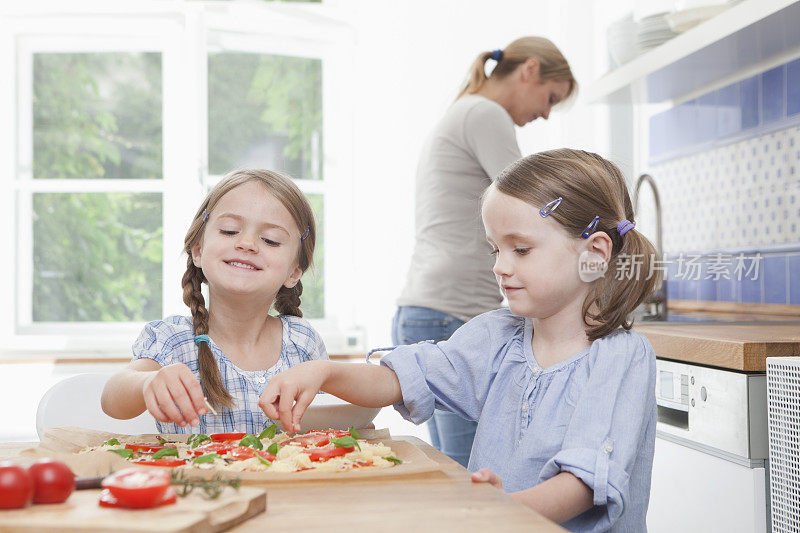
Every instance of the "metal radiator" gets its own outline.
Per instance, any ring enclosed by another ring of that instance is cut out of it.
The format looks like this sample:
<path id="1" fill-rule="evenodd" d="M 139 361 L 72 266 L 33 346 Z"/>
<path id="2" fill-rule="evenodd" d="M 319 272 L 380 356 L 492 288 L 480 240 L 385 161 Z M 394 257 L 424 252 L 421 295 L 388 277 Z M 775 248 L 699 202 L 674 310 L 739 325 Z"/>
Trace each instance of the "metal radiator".
<path id="1" fill-rule="evenodd" d="M 777 533 L 800 533 L 800 357 L 769 357 L 767 361 L 767 387 L 770 482 L 772 521 L 772 532 Z"/>

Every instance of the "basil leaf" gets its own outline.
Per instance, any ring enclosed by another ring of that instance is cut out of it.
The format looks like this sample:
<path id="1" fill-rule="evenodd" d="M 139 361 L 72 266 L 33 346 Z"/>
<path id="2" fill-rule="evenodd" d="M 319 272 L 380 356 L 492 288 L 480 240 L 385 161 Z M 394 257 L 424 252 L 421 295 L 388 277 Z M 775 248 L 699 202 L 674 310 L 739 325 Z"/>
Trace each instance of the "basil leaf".
<path id="1" fill-rule="evenodd" d="M 122 449 L 112 449 L 107 451 L 112 452 L 117 454 L 124 458 L 128 459 L 132 458 L 133 454 L 133 450 L 124 448 Z"/>
<path id="2" fill-rule="evenodd" d="M 256 456 L 262 464 L 269 466 L 271 466 L 272 463 L 260 455 L 258 454 L 256 454 Z"/>
<path id="3" fill-rule="evenodd" d="M 354 427 L 350 427 L 350 435 L 355 439 L 359 439 L 360 437 L 358 433 L 355 429 Z"/>
<path id="4" fill-rule="evenodd" d="M 387 460 L 396 464 L 401 464 L 404 462 L 398 458 L 391 456 L 386 456 L 388 457 L 383 457 L 383 459 Z"/>
<path id="5" fill-rule="evenodd" d="M 192 434 L 187 440 L 187 444 L 191 446 L 191 449 L 193 449 L 200 445 L 201 443 L 212 440 L 208 435 L 202 434 Z"/>
<path id="6" fill-rule="evenodd" d="M 339 447 L 343 447 L 347 448 L 352 447 L 356 447 L 361 450 L 360 446 L 357 441 L 351 436 L 345 436 L 343 437 L 330 439 L 330 442 L 334 444 L 334 446 Z"/>
<path id="7" fill-rule="evenodd" d="M 221 457 L 218 453 L 209 453 L 195 458 L 192 463 L 210 463 Z"/>
<path id="8" fill-rule="evenodd" d="M 259 434 L 258 438 L 261 439 L 268 438 L 270 439 L 275 437 L 277 430 L 277 426 L 274 422 L 273 424 L 266 428 Z"/>
<path id="9" fill-rule="evenodd" d="M 164 438 L 159 435 L 155 436 L 160 444 L 165 444 L 168 442 L 167 439 Z"/>
<path id="10" fill-rule="evenodd" d="M 153 455 L 152 459 L 159 459 L 168 456 L 179 456 L 178 452 L 176 448 L 166 447 L 156 451 Z"/>
<path id="11" fill-rule="evenodd" d="M 272 454 L 277 456 L 278 452 L 282 447 L 277 443 L 273 443 L 268 447 L 267 451 Z"/>
<path id="12" fill-rule="evenodd" d="M 258 450 L 263 450 L 263 445 L 259 438 L 251 434 L 246 434 L 239 443 L 239 446 L 248 446 Z"/>
<path id="13" fill-rule="evenodd" d="M 120 445 L 119 439 L 113 438 L 103 443 L 104 447 L 106 445 Z"/>

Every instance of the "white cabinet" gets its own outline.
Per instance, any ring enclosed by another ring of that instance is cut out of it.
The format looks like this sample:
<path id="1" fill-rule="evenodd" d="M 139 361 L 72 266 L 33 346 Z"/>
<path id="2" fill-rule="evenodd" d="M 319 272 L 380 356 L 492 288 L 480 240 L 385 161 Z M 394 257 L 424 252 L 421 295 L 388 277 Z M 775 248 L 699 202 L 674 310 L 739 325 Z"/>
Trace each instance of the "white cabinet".
<path id="1" fill-rule="evenodd" d="M 760 533 L 767 531 L 767 482 L 765 468 L 752 468 L 658 437 L 656 441 L 650 500 L 647 518 L 648 532 L 653 533 L 695 532 Z"/>

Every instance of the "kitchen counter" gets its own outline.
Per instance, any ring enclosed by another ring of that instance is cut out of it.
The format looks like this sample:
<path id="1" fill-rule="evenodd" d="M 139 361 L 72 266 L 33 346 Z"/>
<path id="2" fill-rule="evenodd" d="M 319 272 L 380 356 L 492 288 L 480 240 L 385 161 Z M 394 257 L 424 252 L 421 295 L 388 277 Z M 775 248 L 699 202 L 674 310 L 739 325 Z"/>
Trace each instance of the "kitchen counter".
<path id="1" fill-rule="evenodd" d="M 411 437 L 395 437 L 414 444 L 442 466 L 442 471 L 406 476 L 401 479 L 381 478 L 366 480 L 281 482 L 262 486 L 267 490 L 267 511 L 228 530 L 233 532 L 296 531 L 373 531 L 405 533 L 419 530 L 460 533 L 466 531 L 538 532 L 547 533 L 565 532 L 561 527 L 486 483 L 472 483 L 466 469 L 421 440 Z M 0 460 L 16 457 L 24 449 L 34 447 L 37 443 L 0 443 Z"/>
<path id="2" fill-rule="evenodd" d="M 657 357 L 724 368 L 733 370 L 753 372 L 766 372 L 766 357 L 783 356 L 800 356 L 800 324 L 735 324 L 671 323 L 669 324 L 651 324 L 635 325 L 634 330 L 646 336 L 651 343 Z"/>

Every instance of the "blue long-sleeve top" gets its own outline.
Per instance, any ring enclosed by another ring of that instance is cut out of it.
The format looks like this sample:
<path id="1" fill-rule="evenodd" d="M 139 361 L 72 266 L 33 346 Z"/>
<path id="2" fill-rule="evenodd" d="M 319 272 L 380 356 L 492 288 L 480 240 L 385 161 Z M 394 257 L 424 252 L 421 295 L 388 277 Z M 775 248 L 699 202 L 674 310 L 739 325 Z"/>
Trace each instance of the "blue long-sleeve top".
<path id="1" fill-rule="evenodd" d="M 533 321 L 503 309 L 482 314 L 458 329 L 448 341 L 400 346 L 382 358 L 381 363 L 397 373 L 404 400 L 394 406 L 406 419 L 418 424 L 432 417 L 434 407 L 447 410 L 478 423 L 468 469 L 488 468 L 500 475 L 506 490 L 512 493 L 532 487 L 562 472 L 571 472 L 593 490 L 594 507 L 561 525 L 573 531 L 646 531 L 645 519 L 649 498 L 657 413 L 655 399 L 655 355 L 647 339 L 635 332 L 619 329 L 565 360 L 543 370 L 532 352 Z"/>

